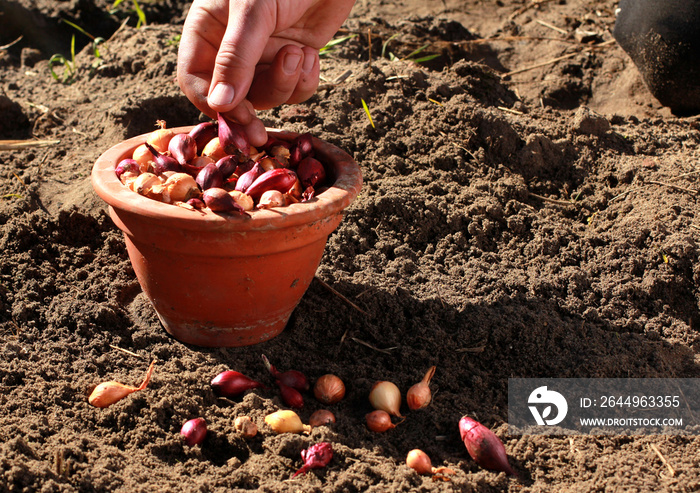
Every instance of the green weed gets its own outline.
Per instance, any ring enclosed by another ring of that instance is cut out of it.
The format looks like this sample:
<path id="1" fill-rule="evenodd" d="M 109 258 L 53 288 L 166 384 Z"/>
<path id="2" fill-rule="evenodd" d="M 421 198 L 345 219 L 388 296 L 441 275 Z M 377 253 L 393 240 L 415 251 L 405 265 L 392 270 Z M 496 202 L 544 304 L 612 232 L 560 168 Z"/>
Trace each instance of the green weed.
<path id="1" fill-rule="evenodd" d="M 351 35 L 345 36 L 338 38 L 333 39 L 329 41 L 326 45 L 319 50 L 319 55 L 327 55 L 332 52 L 336 50 L 334 47 L 351 39 L 357 36 L 355 33 Z"/>
<path id="2" fill-rule="evenodd" d="M 135 13 L 138 19 L 136 27 L 139 28 L 147 24 L 146 16 L 137 0 L 132 0 L 133 5 L 133 9 L 129 11 Z M 115 0 L 109 12 L 111 14 L 117 13 L 117 7 L 121 4 L 123 0 Z"/>
<path id="3" fill-rule="evenodd" d="M 76 74 L 75 53 L 75 35 L 73 35 L 71 41 L 71 56 L 70 60 L 60 54 L 54 54 L 49 60 L 50 73 L 55 80 L 60 81 L 65 84 L 71 84 L 75 79 Z M 54 67 L 58 65 L 63 66 L 63 73 L 61 77 L 54 71 Z"/>

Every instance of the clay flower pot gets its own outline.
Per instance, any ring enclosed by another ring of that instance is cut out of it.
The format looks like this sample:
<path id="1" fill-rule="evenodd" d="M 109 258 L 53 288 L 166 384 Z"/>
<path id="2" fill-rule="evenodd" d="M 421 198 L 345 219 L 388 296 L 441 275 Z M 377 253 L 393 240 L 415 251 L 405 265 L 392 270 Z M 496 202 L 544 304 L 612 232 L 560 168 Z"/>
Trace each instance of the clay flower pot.
<path id="1" fill-rule="evenodd" d="M 317 139 L 313 140 L 316 157 L 325 163 L 333 185 L 310 201 L 268 210 L 251 211 L 250 216 L 189 210 L 143 197 L 124 186 L 115 175 L 115 166 L 147 139 L 145 134 L 119 143 L 99 157 L 92 170 L 92 184 L 98 195 L 107 202 L 112 220 L 123 231 L 129 256 L 142 289 L 151 302 L 167 332 L 182 342 L 201 346 L 224 347 L 251 345 L 271 339 L 280 333 L 313 279 L 323 253 L 328 236 L 339 225 L 345 208 L 356 198 L 362 183 L 361 171 L 351 156 L 336 147 Z M 297 134 L 269 129 L 271 135 L 291 141 Z M 188 132 L 192 126 L 173 129 L 178 133 Z"/>

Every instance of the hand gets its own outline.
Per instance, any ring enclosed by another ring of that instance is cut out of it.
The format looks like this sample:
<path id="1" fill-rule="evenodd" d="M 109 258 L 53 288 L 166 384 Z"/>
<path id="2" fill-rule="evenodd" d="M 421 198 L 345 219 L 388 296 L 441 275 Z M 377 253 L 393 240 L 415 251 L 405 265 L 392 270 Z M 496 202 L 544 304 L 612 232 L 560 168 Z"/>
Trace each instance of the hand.
<path id="1" fill-rule="evenodd" d="M 197 108 L 213 118 L 217 111 L 245 126 L 252 145 L 262 145 L 267 139 L 264 124 L 255 116 L 255 109 L 267 109 L 283 104 L 299 103 L 311 97 L 318 86 L 320 68 L 319 51 L 334 35 L 350 13 L 355 0 L 194 0 L 186 19 L 179 45 L 178 64 L 178 81 L 184 93 Z"/>

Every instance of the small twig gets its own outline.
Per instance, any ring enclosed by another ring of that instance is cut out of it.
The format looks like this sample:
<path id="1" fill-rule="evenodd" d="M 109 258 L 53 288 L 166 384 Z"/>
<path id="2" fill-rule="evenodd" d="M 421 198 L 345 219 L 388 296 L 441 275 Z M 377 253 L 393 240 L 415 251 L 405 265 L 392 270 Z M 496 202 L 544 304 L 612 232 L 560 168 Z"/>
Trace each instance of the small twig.
<path id="1" fill-rule="evenodd" d="M 355 309 L 367 316 L 369 316 L 369 314 L 347 298 L 328 284 L 316 276 L 315 275 L 315 279 L 325 288 L 337 296 L 348 304 Z"/>
<path id="2" fill-rule="evenodd" d="M 575 205 L 572 202 L 568 201 L 553 199 L 533 193 L 534 192 L 528 192 L 530 196 L 546 202 L 562 206 L 571 206 Z"/>
<path id="3" fill-rule="evenodd" d="M 339 346 L 341 346 L 344 342 L 347 336 L 349 329 L 346 329 L 342 336 L 340 340 Z"/>
<path id="4" fill-rule="evenodd" d="M 351 337 L 351 341 L 352 340 L 357 343 L 365 346 L 373 350 L 386 354 L 391 354 L 390 351 L 391 351 L 397 348 L 398 347 L 392 347 L 384 349 L 378 348 L 366 342 L 361 340 L 354 337 Z"/>
<path id="5" fill-rule="evenodd" d="M 589 52 L 595 49 L 613 44 L 616 39 L 612 39 L 592 46 L 558 57 L 523 68 L 514 70 L 501 75 L 503 77 L 509 77 L 513 75 L 536 69 L 562 61 L 582 53 Z"/>
<path id="6" fill-rule="evenodd" d="M 646 183 L 654 184 L 664 186 L 680 191 L 693 194 L 698 194 L 698 190 L 691 189 L 663 182 L 652 180 L 648 180 Z"/>
<path id="7" fill-rule="evenodd" d="M 608 201 L 608 203 L 610 203 L 622 198 L 623 198 L 630 193 L 637 190 L 637 189 L 632 188 L 615 196 Z"/>
<path id="8" fill-rule="evenodd" d="M 652 443 L 650 443 L 649 446 L 656 454 L 660 459 L 662 462 L 668 469 L 672 477 L 675 476 L 676 472 L 674 468 L 672 467 L 661 453 L 659 449 Z"/>
<path id="9" fill-rule="evenodd" d="M 543 36 L 498 36 L 500 37 L 482 38 L 456 42 L 457 45 L 462 45 L 481 44 L 502 41 L 502 42 L 521 41 L 555 41 L 568 44 L 580 45 L 581 43 L 574 40 Z"/>
<path id="10" fill-rule="evenodd" d="M 134 356 L 138 358 L 142 358 L 143 357 L 131 351 L 112 345 L 110 345 L 110 347 L 116 350 L 121 351 L 127 354 Z"/>
<path id="11" fill-rule="evenodd" d="M 27 148 L 44 147 L 57 144 L 61 141 L 59 140 L 46 140 L 29 139 L 25 140 L 0 140 L 0 150 L 19 150 Z"/>
<path id="12" fill-rule="evenodd" d="M 511 113 L 517 115 L 523 115 L 524 113 L 517 110 L 516 110 L 501 106 L 498 106 L 497 109 L 506 112 Z"/>
<path id="13" fill-rule="evenodd" d="M 537 19 L 536 18 L 536 22 L 541 25 L 565 35 L 568 34 L 566 30 L 557 27 L 551 24 L 541 20 Z"/>
<path id="14" fill-rule="evenodd" d="M 368 28 L 368 33 L 367 31 L 368 37 L 368 67 L 371 68 L 372 62 L 372 49 L 371 32 L 371 28 Z"/>
<path id="15" fill-rule="evenodd" d="M 26 192 L 28 188 L 26 184 L 21 178 L 19 175 L 17 175 L 13 170 L 12 173 L 15 177 L 22 185 L 25 191 Z"/>
<path id="16" fill-rule="evenodd" d="M 22 40 L 23 36 L 21 34 L 18 38 L 11 42 L 5 45 L 0 46 L 0 50 L 5 50 L 9 48 L 15 44 Z"/>

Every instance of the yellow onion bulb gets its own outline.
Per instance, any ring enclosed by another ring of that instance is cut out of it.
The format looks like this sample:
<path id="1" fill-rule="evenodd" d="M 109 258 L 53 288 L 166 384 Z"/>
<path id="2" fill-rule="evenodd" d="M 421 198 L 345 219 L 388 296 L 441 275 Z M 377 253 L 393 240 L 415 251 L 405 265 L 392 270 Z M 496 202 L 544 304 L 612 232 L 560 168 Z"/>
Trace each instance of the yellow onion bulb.
<path id="1" fill-rule="evenodd" d="M 234 190 L 229 192 L 234 201 L 245 211 L 249 211 L 253 210 L 254 206 L 254 202 L 252 198 L 248 195 L 243 192 Z"/>
<path id="2" fill-rule="evenodd" d="M 401 418 L 404 417 L 400 414 L 401 396 L 399 388 L 393 383 L 389 381 L 380 381 L 375 383 L 370 391 L 369 398 L 371 404 L 375 409 L 384 411 L 391 415 Z"/>
<path id="3" fill-rule="evenodd" d="M 132 157 L 139 165 L 140 172 L 147 172 L 150 164 L 155 158 L 145 144 L 142 144 L 133 150 Z"/>
<path id="4" fill-rule="evenodd" d="M 186 173 L 174 173 L 168 177 L 164 184 L 163 197 L 164 202 L 170 203 L 179 202 L 185 202 L 191 198 L 198 197 L 201 193 L 199 188 L 194 178 L 190 175 Z"/>
<path id="5" fill-rule="evenodd" d="M 207 143 L 201 153 L 202 156 L 209 157 L 215 162 L 224 157 L 228 155 L 225 151 L 220 142 L 219 137 L 215 137 Z"/>
<path id="6" fill-rule="evenodd" d="M 310 432 L 311 427 L 303 424 L 299 416 L 294 411 L 288 410 L 281 410 L 265 416 L 265 423 L 275 432 L 279 434 L 284 433 L 295 433 Z"/>
<path id="7" fill-rule="evenodd" d="M 168 151 L 169 142 L 175 134 L 173 130 L 166 128 L 165 121 L 159 120 L 157 123 L 161 128 L 150 133 L 147 139 L 147 143 L 154 147 L 158 152 L 163 153 Z"/>
<path id="8" fill-rule="evenodd" d="M 267 209 L 275 207 L 283 207 L 287 205 L 287 201 L 284 194 L 276 190 L 267 190 L 260 196 L 258 204 L 258 209 Z"/>

